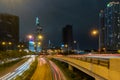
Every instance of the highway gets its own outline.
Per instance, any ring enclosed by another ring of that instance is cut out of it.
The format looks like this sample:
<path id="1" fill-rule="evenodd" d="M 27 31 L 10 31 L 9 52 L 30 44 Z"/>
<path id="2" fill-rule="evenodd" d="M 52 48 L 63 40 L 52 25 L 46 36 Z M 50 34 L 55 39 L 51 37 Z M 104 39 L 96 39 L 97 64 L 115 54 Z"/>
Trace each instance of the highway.
<path id="1" fill-rule="evenodd" d="M 17 68 L 12 72 L 10 72 L 5 75 L 1 77 L 0 76 L 0 80 L 11 80 L 15 78 L 16 76 L 21 75 L 22 75 L 22 73 L 28 69 L 33 61 L 35 60 L 35 56 L 33 54 L 26 62 Z"/>
<path id="2" fill-rule="evenodd" d="M 41 57 L 41 55 L 38 59 L 38 65 L 35 72 L 32 77 L 31 80 L 66 80 L 63 74 L 60 70 L 53 62 L 49 60 L 44 57 Z"/>
<path id="3" fill-rule="evenodd" d="M 57 66 L 51 61 L 49 61 L 52 71 L 53 75 L 53 79 L 56 80 L 66 80 L 63 74 Z"/>

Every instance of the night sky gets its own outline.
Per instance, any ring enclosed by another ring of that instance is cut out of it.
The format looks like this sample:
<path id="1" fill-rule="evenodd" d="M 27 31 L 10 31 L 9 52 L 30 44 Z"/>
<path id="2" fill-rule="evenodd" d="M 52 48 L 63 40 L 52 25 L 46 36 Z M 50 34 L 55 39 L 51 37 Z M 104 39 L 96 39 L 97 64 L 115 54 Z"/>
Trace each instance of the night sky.
<path id="1" fill-rule="evenodd" d="M 40 20 L 40 25 L 44 26 L 43 27 L 44 39 L 44 44 L 45 42 L 47 43 L 49 39 L 54 44 L 59 45 L 62 40 L 62 28 L 66 25 L 68 24 L 73 25 L 73 30 L 74 40 L 76 40 L 80 49 L 91 49 L 96 48 L 97 50 L 98 43 L 98 39 L 99 38 L 90 36 L 89 33 L 92 28 L 98 28 L 99 14 L 99 12 L 100 10 L 105 8 L 107 3 L 108 3 L 113 0 L 0 0 L 0 13 L 8 13 L 13 14 L 19 16 L 20 20 L 20 40 L 25 39 L 28 34 L 34 33 L 36 27 L 35 24 L 35 17 L 37 17 L 38 16 Z"/>

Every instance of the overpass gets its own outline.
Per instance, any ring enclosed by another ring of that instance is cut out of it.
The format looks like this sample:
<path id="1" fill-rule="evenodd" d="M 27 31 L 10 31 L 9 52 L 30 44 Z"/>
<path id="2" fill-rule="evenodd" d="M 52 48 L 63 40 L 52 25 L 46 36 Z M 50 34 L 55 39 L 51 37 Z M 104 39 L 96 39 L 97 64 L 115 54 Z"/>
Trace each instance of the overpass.
<path id="1" fill-rule="evenodd" d="M 71 71 L 73 68 L 74 67 L 87 74 L 95 78 L 95 80 L 120 80 L 120 67 L 119 69 L 120 65 L 120 56 L 119 54 L 115 56 L 116 55 L 107 55 L 103 54 L 105 55 L 100 56 L 102 55 L 93 55 L 95 56 L 91 55 L 81 55 L 83 56 L 79 55 L 73 55 L 67 56 L 55 57 L 53 58 L 62 62 L 64 62 L 70 65 L 68 67 Z"/>

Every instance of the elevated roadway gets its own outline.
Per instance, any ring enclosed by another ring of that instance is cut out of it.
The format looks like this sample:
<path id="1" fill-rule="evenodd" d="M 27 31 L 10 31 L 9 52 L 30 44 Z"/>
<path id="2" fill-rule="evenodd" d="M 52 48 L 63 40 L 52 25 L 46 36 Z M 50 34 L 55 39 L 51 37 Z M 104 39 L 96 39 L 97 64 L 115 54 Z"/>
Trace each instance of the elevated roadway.
<path id="1" fill-rule="evenodd" d="M 96 54 L 92 55 L 93 54 L 88 54 L 86 55 L 74 55 L 54 57 L 55 59 L 66 63 L 69 64 L 69 69 L 73 70 L 72 69 L 72 67 L 74 67 L 82 71 L 95 78 L 95 80 L 120 80 L 120 67 L 119 69 L 120 65 L 120 54 L 108 54 L 110 55 L 106 54 L 99 54 L 101 55 Z"/>

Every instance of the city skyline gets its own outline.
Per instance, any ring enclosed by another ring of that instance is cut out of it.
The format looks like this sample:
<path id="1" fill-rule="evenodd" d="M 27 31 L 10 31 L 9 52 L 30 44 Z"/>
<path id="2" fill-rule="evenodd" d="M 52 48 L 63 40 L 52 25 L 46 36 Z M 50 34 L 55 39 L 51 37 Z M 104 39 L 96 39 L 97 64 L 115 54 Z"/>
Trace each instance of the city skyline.
<path id="1" fill-rule="evenodd" d="M 83 1 L 85 0 L 78 1 L 80 0 L 74 1 L 70 0 L 62 1 L 64 0 L 58 1 L 50 1 L 46 0 L 42 1 L 37 0 L 33 1 L 28 1 L 28 0 L 23 2 L 22 0 L 21 1 L 17 1 L 11 0 L 11 2 L 10 3 L 4 0 L 1 0 L 0 3 L 0 12 L 3 13 L 7 13 L 14 14 L 18 16 L 20 16 L 20 38 L 23 39 L 27 36 L 26 35 L 30 33 L 35 31 L 36 26 L 35 25 L 35 18 L 37 15 L 40 19 L 40 23 L 43 27 L 43 31 L 45 35 L 46 42 L 48 42 L 48 40 L 51 40 L 52 43 L 57 42 L 55 43 L 61 42 L 62 38 L 62 28 L 66 25 L 68 24 L 73 25 L 74 40 L 76 40 L 79 44 L 80 48 L 86 49 L 91 48 L 96 48 L 98 47 L 98 43 L 97 38 L 94 38 L 89 35 L 89 30 L 92 28 L 97 27 L 98 29 L 99 16 L 99 12 L 100 10 L 105 8 L 107 4 L 108 3 L 113 0 L 99 1 L 95 0 L 91 1 Z M 12 2 L 13 1 L 15 2 Z M 10 5 L 7 5 L 8 4 Z"/>

